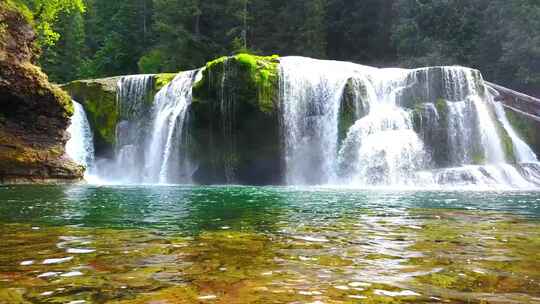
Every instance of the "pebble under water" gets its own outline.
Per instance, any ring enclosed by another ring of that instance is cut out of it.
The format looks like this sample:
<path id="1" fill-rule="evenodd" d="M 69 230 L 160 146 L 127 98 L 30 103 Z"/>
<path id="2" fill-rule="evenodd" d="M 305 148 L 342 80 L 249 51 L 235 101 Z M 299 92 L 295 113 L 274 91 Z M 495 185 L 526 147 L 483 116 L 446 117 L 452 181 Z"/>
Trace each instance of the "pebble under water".
<path id="1" fill-rule="evenodd" d="M 359 190 L 312 187 L 299 188 L 288 187 L 108 186 L 77 185 L 73 186 L 0 186 L 0 303 L 150 303 L 154 304 L 179 303 L 540 303 L 540 195 L 536 192 L 451 192 Z"/>

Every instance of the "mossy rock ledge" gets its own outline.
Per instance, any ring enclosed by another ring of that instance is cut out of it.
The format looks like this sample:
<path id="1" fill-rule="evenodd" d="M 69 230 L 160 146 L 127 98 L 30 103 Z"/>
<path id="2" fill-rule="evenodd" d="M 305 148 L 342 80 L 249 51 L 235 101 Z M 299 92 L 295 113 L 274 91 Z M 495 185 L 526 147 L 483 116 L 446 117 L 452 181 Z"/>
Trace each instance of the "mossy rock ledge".
<path id="1" fill-rule="evenodd" d="M 0 25 L 3 30 L 0 36 L 0 183 L 35 183 L 68 182 L 81 181 L 85 169 L 71 161 L 65 154 L 64 147 L 69 137 L 66 131 L 73 113 L 73 105 L 68 94 L 49 82 L 47 76 L 34 64 L 37 58 L 36 54 L 35 41 L 36 36 L 24 15 L 14 6 L 7 2 L 1 2 L 0 7 Z"/>
<path id="2" fill-rule="evenodd" d="M 278 110 L 279 104 L 279 56 L 265 57 L 243 54 L 230 57 L 222 57 L 206 64 L 202 71 L 201 79 L 193 86 L 193 102 L 188 115 L 188 122 L 190 126 L 190 150 L 199 159 L 198 169 L 194 175 L 195 182 L 205 184 L 228 183 L 251 184 L 279 184 L 282 180 L 281 141 Z"/>

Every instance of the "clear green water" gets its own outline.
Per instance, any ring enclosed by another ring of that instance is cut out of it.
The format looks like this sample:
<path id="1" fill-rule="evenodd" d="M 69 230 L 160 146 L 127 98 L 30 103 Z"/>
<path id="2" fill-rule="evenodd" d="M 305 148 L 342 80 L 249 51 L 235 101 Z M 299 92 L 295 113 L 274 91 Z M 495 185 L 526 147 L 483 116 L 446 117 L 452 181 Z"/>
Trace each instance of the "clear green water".
<path id="1" fill-rule="evenodd" d="M 0 186 L 0 303 L 361 303 L 540 303 L 540 194 L 533 192 L 419 192 L 367 191 L 317 188 L 259 187 L 192 187 L 170 186 L 110 187 L 82 186 Z"/>

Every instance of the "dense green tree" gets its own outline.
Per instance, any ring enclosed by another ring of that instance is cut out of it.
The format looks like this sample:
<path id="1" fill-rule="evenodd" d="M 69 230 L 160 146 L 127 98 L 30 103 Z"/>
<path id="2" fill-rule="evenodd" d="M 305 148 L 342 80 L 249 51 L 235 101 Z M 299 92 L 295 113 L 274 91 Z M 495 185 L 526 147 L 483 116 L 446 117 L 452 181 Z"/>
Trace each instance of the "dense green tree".
<path id="1" fill-rule="evenodd" d="M 56 26 L 56 30 L 61 34 L 60 38 L 55 45 L 44 46 L 43 53 L 40 60 L 43 67 L 49 74 L 51 80 L 57 82 L 65 82 L 79 77 L 79 69 L 83 62 L 83 53 L 85 46 L 85 37 L 84 20 L 82 14 L 77 10 L 72 12 L 66 12 L 62 13 Z"/>
<path id="2" fill-rule="evenodd" d="M 395 55 L 395 48 L 393 47 L 391 38 L 395 12 L 394 8 L 395 0 L 365 0 L 361 1 L 341 0 L 330 0 L 326 19 L 326 23 L 328 28 L 328 54 L 330 58 L 341 60 L 354 61 L 367 64 L 380 65 L 387 65 L 394 62 Z"/>
<path id="3" fill-rule="evenodd" d="M 20 5 L 26 6 L 31 12 L 31 18 L 38 34 L 38 44 L 42 46 L 50 46 L 55 44 L 61 36 L 55 29 L 59 14 L 74 12 L 84 12 L 85 8 L 83 0 L 8 0 Z"/>
<path id="4" fill-rule="evenodd" d="M 138 59 L 148 50 L 152 40 L 151 22 L 152 14 L 152 0 L 89 0 L 86 24 L 87 31 L 86 36 L 86 58 L 80 70 L 82 77 L 95 77 L 138 73 Z"/>
<path id="5" fill-rule="evenodd" d="M 38 0 L 4 0 L 30 8 L 30 18 L 35 18 L 44 52 L 41 62 L 45 70 L 57 81 L 86 77 L 99 77 L 124 74 L 168 72 L 197 68 L 214 58 L 239 52 L 250 52 L 264 54 L 297 55 L 350 61 L 379 66 L 463 65 L 481 69 L 487 79 L 518 89 L 539 94 L 540 80 L 540 3 L 536 0 L 361 0 L 114 0 Z"/>
<path id="6" fill-rule="evenodd" d="M 437 1 L 399 0 L 397 7 L 399 14 L 393 37 L 400 61 L 408 66 L 455 64 L 479 68 L 487 79 L 519 89 L 538 94 L 537 89 L 540 85 L 540 2 L 527 0 L 508 1 L 504 0 L 459 0 Z"/>

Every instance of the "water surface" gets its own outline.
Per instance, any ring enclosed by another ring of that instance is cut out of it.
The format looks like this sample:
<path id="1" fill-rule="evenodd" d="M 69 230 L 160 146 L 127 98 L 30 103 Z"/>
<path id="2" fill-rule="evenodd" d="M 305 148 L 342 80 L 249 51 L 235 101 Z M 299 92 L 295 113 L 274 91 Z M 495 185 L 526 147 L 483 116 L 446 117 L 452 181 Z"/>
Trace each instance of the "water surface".
<path id="1" fill-rule="evenodd" d="M 445 192 L 352 190 L 325 188 L 259 187 L 126 186 L 9 186 L 0 188 L 0 303 L 418 303 L 540 303 L 540 195 L 534 192 Z"/>

